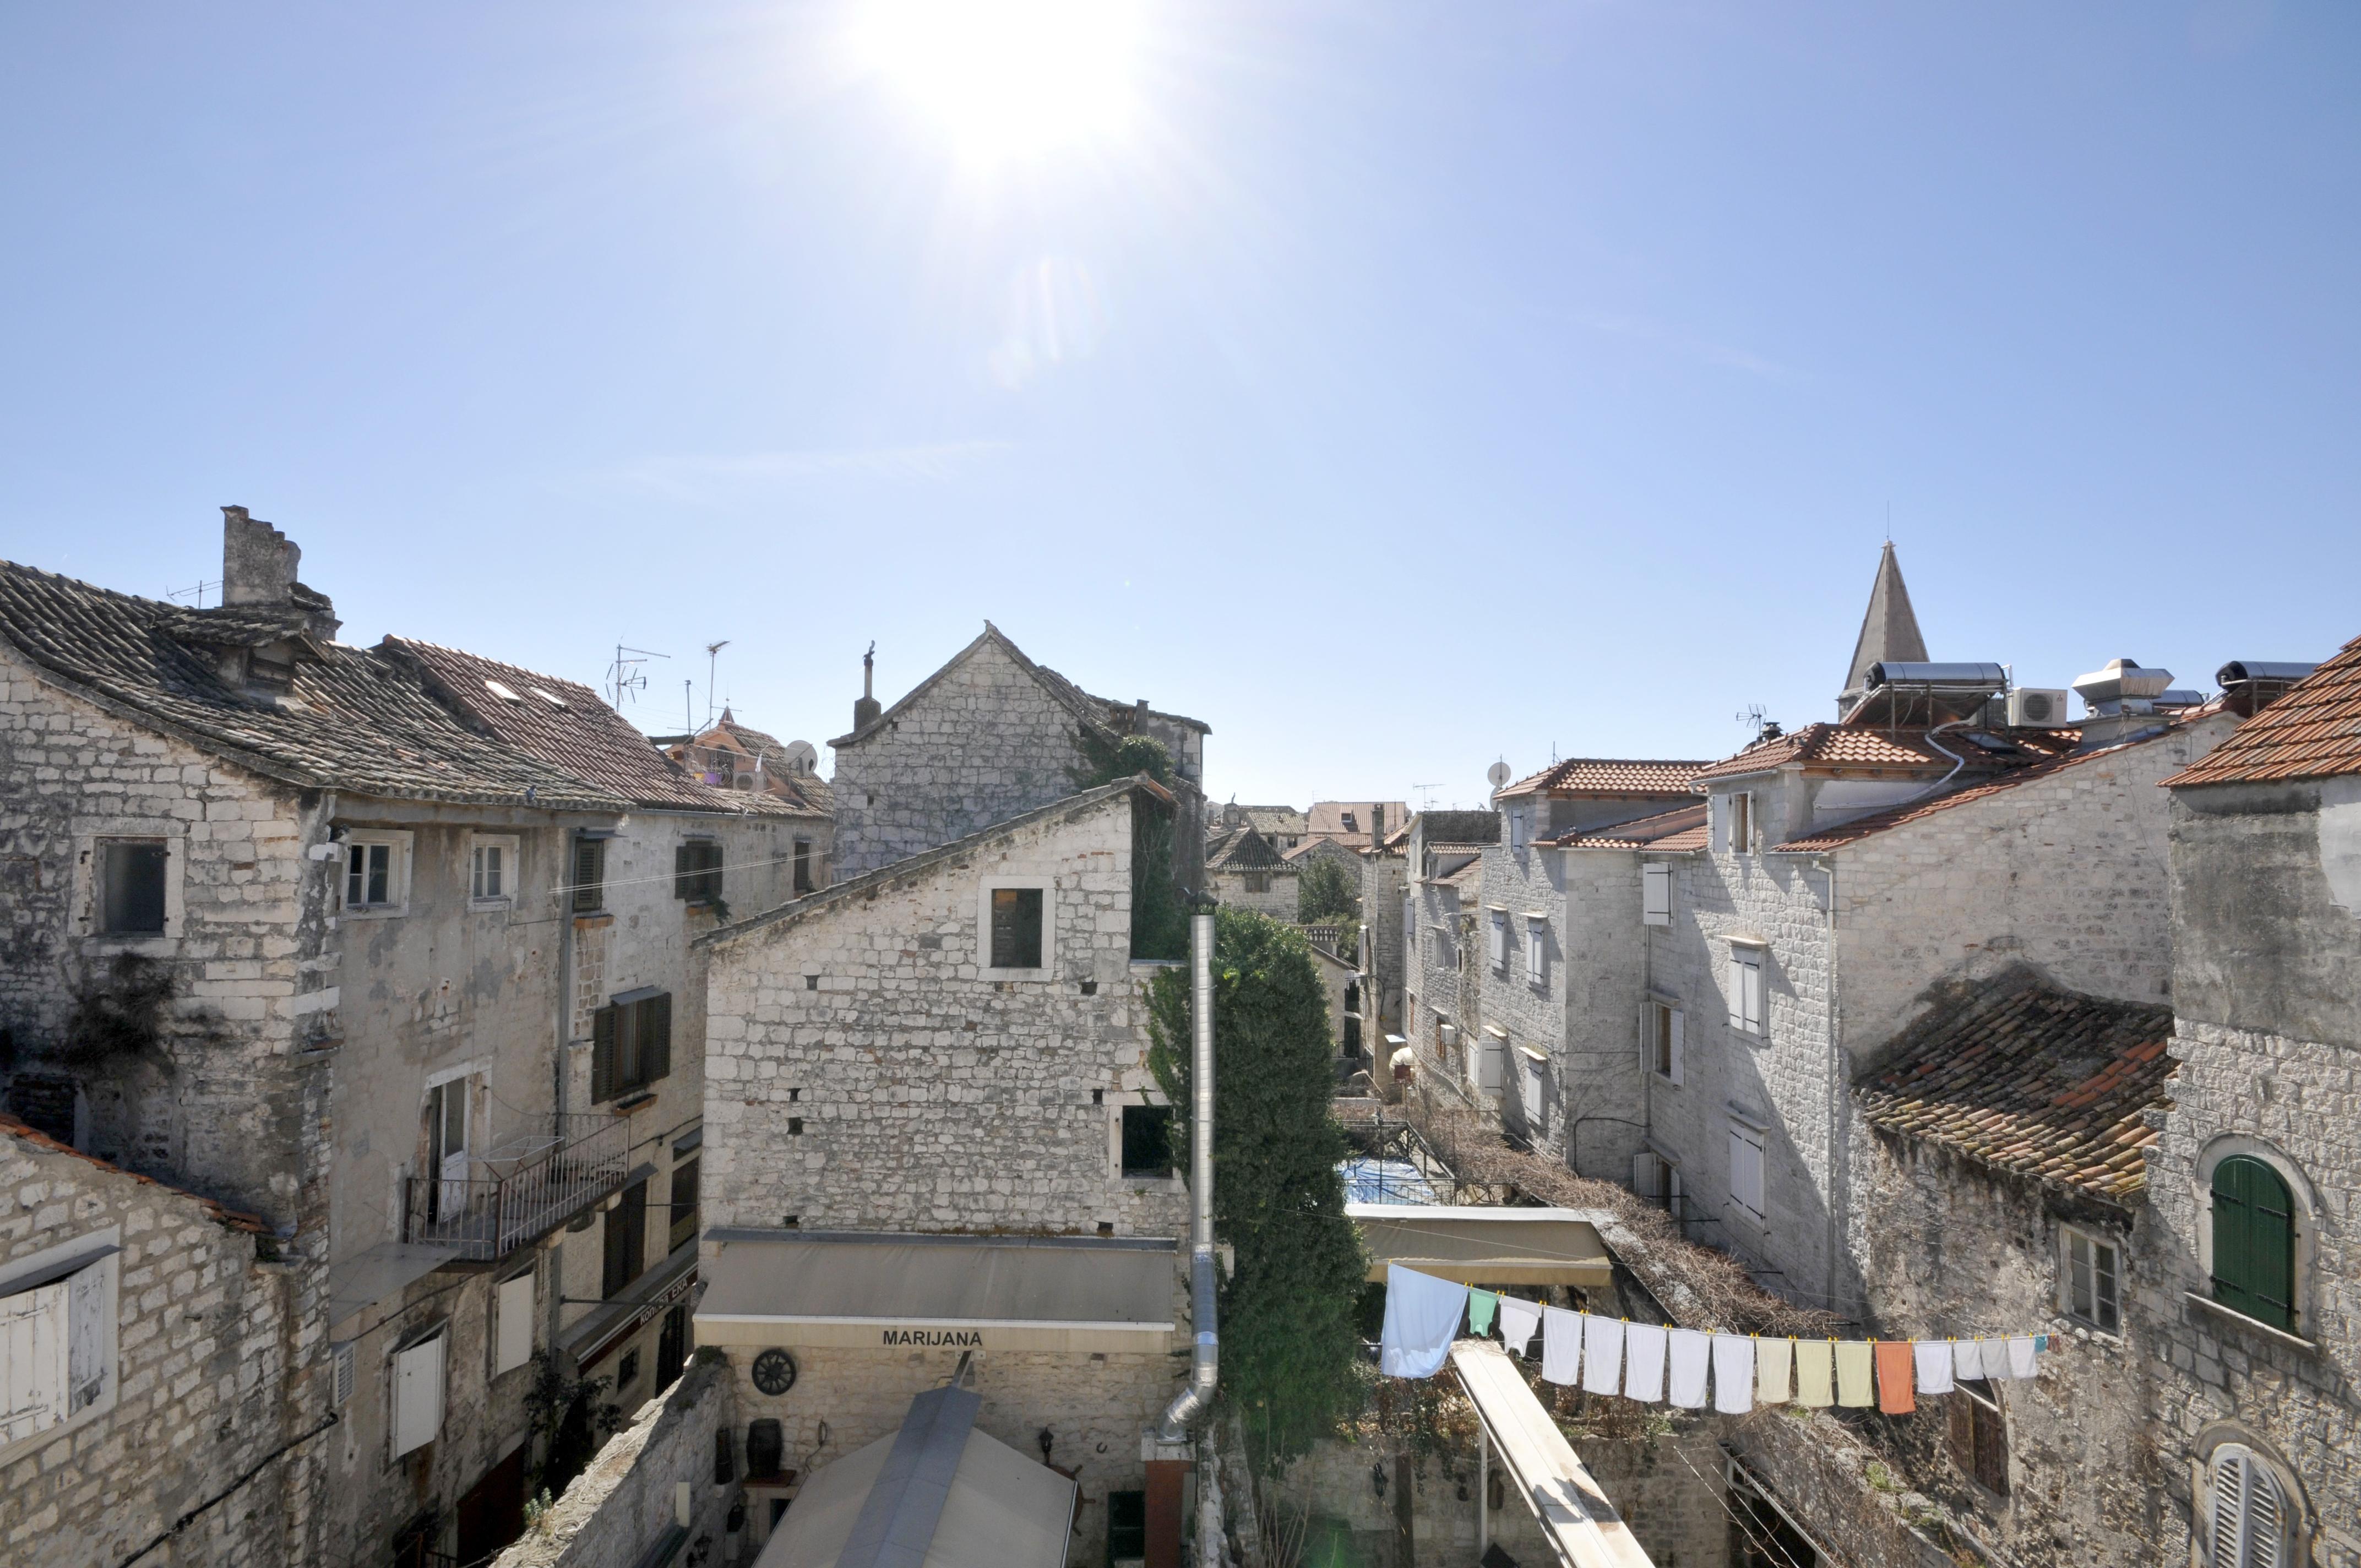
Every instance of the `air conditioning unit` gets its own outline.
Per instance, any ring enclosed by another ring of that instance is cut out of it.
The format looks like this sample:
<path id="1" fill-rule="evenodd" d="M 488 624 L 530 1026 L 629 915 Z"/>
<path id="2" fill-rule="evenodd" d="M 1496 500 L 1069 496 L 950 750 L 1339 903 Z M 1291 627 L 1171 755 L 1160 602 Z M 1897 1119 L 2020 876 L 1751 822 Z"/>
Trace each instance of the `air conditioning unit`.
<path id="1" fill-rule="evenodd" d="M 1457 1044 L 1458 1031 L 1456 1025 L 1450 1024 L 1441 1024 L 1438 1028 L 1439 1043 L 1447 1048 Z"/>
<path id="2" fill-rule="evenodd" d="M 2007 723 L 2012 728 L 2043 729 L 2061 728 L 2068 724 L 2068 691 L 2061 689 L 2019 687 L 2009 692 L 2007 702 Z"/>

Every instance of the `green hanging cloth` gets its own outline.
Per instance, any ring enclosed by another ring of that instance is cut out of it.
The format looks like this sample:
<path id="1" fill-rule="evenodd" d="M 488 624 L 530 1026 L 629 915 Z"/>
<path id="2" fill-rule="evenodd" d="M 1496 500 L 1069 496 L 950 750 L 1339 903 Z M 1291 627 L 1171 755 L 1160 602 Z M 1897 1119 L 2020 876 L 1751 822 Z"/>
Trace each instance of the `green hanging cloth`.
<path id="1" fill-rule="evenodd" d="M 1471 1289 L 1468 1296 L 1467 1321 L 1471 1334 L 1480 1338 L 1489 1333 L 1499 1299 L 1495 1293 L 1480 1289 Z"/>

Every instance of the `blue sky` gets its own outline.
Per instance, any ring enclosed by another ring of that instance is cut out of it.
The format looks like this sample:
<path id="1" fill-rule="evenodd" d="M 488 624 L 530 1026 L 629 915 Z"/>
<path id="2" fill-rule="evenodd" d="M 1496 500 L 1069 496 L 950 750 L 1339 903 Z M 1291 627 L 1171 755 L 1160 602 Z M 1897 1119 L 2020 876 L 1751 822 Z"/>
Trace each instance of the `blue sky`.
<path id="1" fill-rule="evenodd" d="M 1271 801 L 1380 795 L 1474 804 L 1496 755 L 1521 772 L 1560 754 L 1718 756 L 1743 742 L 1746 707 L 1792 723 L 1829 714 L 1888 518 L 1935 657 L 2002 660 L 2042 685 L 2128 655 L 2202 685 L 2226 658 L 2319 658 L 2360 631 L 2361 8 L 2244 1 L 2010 5 L 1148 3 L 1120 71 L 1128 120 L 992 159 L 912 81 L 847 52 L 863 6 L 573 4 L 14 6 L 0 12 L 0 292 L 10 374 L 0 379 L 1 555 L 154 596 L 218 575 L 218 505 L 239 502 L 290 531 L 357 641 L 399 630 L 595 683 L 619 641 L 664 652 L 633 718 L 669 729 L 719 638 L 721 686 L 750 722 L 822 742 L 845 728 L 870 640 L 888 701 L 972 637 L 984 618 L 1093 690 L 1205 718 L 1215 794 Z"/>

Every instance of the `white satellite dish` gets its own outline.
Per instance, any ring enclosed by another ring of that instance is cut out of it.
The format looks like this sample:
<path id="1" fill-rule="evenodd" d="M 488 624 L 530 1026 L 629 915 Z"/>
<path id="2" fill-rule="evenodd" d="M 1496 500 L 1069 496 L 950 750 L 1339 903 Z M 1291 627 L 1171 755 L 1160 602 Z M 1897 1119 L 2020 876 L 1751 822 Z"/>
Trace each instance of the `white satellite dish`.
<path id="1" fill-rule="evenodd" d="M 1486 775 L 1492 788 L 1498 790 L 1506 784 L 1511 777 L 1511 771 L 1504 760 L 1498 761 L 1488 768 Z"/>
<path id="2" fill-rule="evenodd" d="M 789 770 L 796 773 L 808 773 L 816 772 L 818 758 L 816 748 L 807 740 L 796 740 L 787 743 L 784 749 L 784 762 Z"/>

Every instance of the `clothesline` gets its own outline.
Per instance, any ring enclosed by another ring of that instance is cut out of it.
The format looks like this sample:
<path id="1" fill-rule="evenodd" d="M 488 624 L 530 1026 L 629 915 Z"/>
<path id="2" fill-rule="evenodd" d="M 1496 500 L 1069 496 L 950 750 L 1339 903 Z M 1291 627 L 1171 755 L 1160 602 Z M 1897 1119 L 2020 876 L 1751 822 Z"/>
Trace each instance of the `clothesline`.
<path id="1" fill-rule="evenodd" d="M 2025 1380 L 2037 1376 L 2037 1357 L 2049 1350 L 2048 1334 L 2022 1334 L 1919 1340 L 1827 1340 L 1729 1333 L 1642 1323 L 1528 1301 L 1389 1265 L 1380 1365 L 1390 1376 L 1428 1377 L 1439 1371 L 1464 1321 L 1472 1334 L 1488 1336 L 1497 1314 L 1503 1345 L 1528 1360 L 1536 1332 L 1542 1336 L 1542 1377 L 1553 1384 L 1646 1402 L 1741 1415 L 1761 1405 L 1872 1407 L 1889 1414 L 1911 1413 L 1917 1395 L 1951 1393 L 1960 1380 Z"/>

